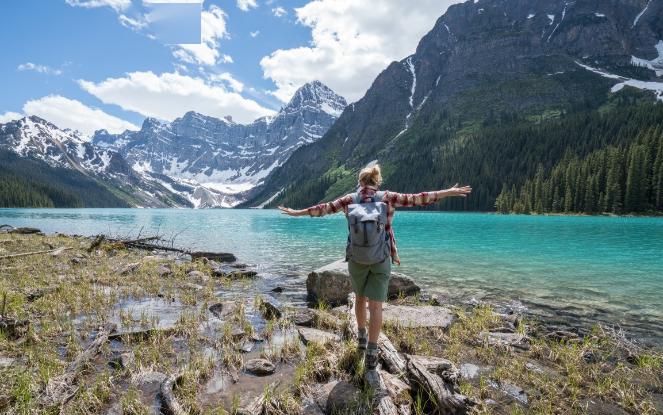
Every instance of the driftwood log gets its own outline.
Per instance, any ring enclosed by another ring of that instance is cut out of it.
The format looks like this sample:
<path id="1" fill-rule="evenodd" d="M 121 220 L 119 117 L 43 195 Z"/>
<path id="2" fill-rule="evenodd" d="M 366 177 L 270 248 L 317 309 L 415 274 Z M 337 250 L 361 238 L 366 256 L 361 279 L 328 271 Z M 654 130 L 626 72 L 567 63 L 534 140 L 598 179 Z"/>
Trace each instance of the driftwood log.
<path id="1" fill-rule="evenodd" d="M 421 361 L 415 356 L 407 356 L 407 372 L 412 385 L 417 389 L 425 393 L 434 405 L 434 414 L 466 414 L 475 403 L 467 397 L 454 391 L 453 385 L 445 381 L 442 377 L 437 374 L 431 373 Z"/>
<path id="2" fill-rule="evenodd" d="M 166 415 L 187 415 L 187 412 L 183 408 L 177 399 L 174 394 L 174 388 L 181 380 L 183 376 L 183 372 L 178 372 L 167 377 L 160 385 L 160 395 L 162 406 L 161 410 Z"/>
<path id="3" fill-rule="evenodd" d="M 110 333 L 115 329 L 115 325 L 108 325 L 99 331 L 90 345 L 82 352 L 78 355 L 76 359 L 69 364 L 63 374 L 50 379 L 40 399 L 42 404 L 47 407 L 58 406 L 62 406 L 74 396 L 79 388 L 76 384 L 77 378 L 88 363 L 99 353 L 102 346 L 108 341 Z"/>
<path id="4" fill-rule="evenodd" d="M 0 260 L 15 258 L 35 255 L 42 254 L 56 253 L 60 253 L 66 250 L 70 250 L 72 248 L 66 247 L 60 247 L 62 248 L 53 249 L 38 251 L 29 252 L 13 254 L 2 256 L 0 256 Z"/>
<path id="5" fill-rule="evenodd" d="M 177 248 L 160 243 L 163 239 L 159 236 L 142 237 L 133 239 L 122 239 L 106 238 L 105 235 L 98 235 L 87 250 L 90 252 L 99 246 L 102 242 L 106 240 L 112 243 L 120 243 L 127 247 L 144 250 L 148 250 L 152 251 L 157 250 L 180 253 L 190 255 L 192 259 L 201 258 L 222 262 L 226 262 L 230 263 L 236 261 L 236 257 L 231 253 L 204 252 L 200 251 L 193 251 Z"/>

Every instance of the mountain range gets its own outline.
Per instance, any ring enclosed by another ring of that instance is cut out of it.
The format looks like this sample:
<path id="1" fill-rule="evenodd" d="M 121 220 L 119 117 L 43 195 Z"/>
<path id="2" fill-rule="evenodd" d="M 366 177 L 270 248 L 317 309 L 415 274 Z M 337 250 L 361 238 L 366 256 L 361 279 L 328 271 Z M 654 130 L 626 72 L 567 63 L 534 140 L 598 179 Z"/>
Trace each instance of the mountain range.
<path id="1" fill-rule="evenodd" d="M 290 101 L 273 116 L 260 118 L 247 125 L 235 123 L 230 117 L 220 119 L 190 112 L 170 123 L 147 117 L 139 131 L 128 131 L 113 135 L 104 130 L 97 131 L 90 139 L 75 131 L 60 129 L 47 121 L 34 116 L 0 125 L 0 151 L 10 152 L 27 162 L 45 163 L 48 167 L 86 178 L 116 197 L 118 205 L 146 207 L 230 207 L 245 199 L 247 192 L 256 186 L 276 167 L 284 163 L 297 148 L 320 138 L 341 113 L 346 104 L 345 100 L 320 82 L 314 81 L 299 88 Z M 80 205 L 95 205 L 92 200 L 80 200 Z M 83 196 L 74 194 L 74 198 Z"/>

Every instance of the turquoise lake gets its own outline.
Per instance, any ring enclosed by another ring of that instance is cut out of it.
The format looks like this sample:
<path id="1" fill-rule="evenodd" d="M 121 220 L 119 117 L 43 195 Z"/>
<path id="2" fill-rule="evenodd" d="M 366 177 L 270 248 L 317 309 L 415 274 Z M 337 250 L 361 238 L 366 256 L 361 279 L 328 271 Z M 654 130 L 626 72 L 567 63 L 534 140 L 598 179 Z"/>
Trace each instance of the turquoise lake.
<path id="1" fill-rule="evenodd" d="M 423 212 L 397 212 L 394 224 L 402 265 L 393 268 L 411 276 L 426 289 L 444 294 L 454 299 L 502 301 L 514 307 L 525 307 L 538 315 L 560 319 L 567 318 L 586 324 L 602 321 L 620 325 L 640 339 L 660 343 L 663 338 L 663 218 L 619 217 L 507 216 L 490 214 Z M 176 246 L 194 249 L 233 252 L 240 261 L 255 265 L 266 280 L 285 281 L 303 288 L 305 275 L 314 269 L 343 257 L 346 234 L 345 218 L 341 215 L 318 218 L 291 218 L 272 210 L 101 209 L 0 209 L 0 224 L 37 227 L 47 232 L 89 235 L 100 233 L 115 235 L 159 234 L 173 239 Z"/>

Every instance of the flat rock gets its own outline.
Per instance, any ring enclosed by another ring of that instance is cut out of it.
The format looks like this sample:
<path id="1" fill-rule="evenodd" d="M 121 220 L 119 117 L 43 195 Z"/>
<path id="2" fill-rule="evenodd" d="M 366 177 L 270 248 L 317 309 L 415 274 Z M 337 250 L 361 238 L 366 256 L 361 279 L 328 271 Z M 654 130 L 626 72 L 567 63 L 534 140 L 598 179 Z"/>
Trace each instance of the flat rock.
<path id="1" fill-rule="evenodd" d="M 136 374 L 132 375 L 131 379 L 133 383 L 137 385 L 141 385 L 153 383 L 157 383 L 159 384 L 163 383 L 168 376 L 164 373 L 152 371 L 146 372 L 140 372 Z"/>
<path id="2" fill-rule="evenodd" d="M 265 376 L 273 374 L 275 371 L 275 365 L 270 361 L 266 359 L 251 359 L 244 364 L 244 370 L 248 372 L 257 376 Z"/>
<path id="3" fill-rule="evenodd" d="M 200 258 L 205 258 L 208 260 L 223 262 L 236 262 L 236 256 L 230 253 L 201 252 L 191 252 L 190 254 L 193 259 Z"/>
<path id="4" fill-rule="evenodd" d="M 404 327 L 414 328 L 419 327 L 437 327 L 447 329 L 456 318 L 452 311 L 444 307 L 432 306 L 404 306 L 385 303 L 383 306 L 383 320 Z"/>
<path id="5" fill-rule="evenodd" d="M 300 337 L 304 343 L 304 344 L 308 344 L 310 342 L 324 343 L 328 341 L 340 341 L 340 337 L 336 334 L 329 332 L 312 328 L 306 327 L 298 327 L 297 329 Z"/>
<path id="6" fill-rule="evenodd" d="M 487 383 L 492 387 L 500 391 L 506 395 L 516 400 L 521 403 L 526 405 L 528 402 L 528 395 L 523 389 L 518 386 L 508 382 L 503 382 L 491 380 Z"/>

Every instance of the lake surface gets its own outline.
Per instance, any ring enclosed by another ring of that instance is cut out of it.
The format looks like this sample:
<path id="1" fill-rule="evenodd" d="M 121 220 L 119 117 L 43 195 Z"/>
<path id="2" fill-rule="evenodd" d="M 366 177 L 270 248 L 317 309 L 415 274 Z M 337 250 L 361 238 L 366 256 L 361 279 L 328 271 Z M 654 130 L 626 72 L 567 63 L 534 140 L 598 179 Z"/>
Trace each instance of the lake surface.
<path id="1" fill-rule="evenodd" d="M 539 216 L 505 216 L 501 215 L 427 212 L 397 212 L 393 223 L 403 266 L 393 268 L 414 277 L 421 286 L 454 298 L 500 300 L 528 308 L 533 313 L 552 318 L 565 318 L 586 324 L 602 321 L 618 324 L 642 340 L 663 343 L 663 218 Z M 103 209 L 0 209 L 0 224 L 37 227 L 46 232 L 91 235 L 101 233 L 116 235 L 158 234 L 174 239 L 174 245 L 193 249 L 232 252 L 243 262 L 255 265 L 264 277 L 303 286 L 304 276 L 312 270 L 343 257 L 347 230 L 344 217 L 340 215 L 317 218 L 291 218 L 272 210 Z"/>

